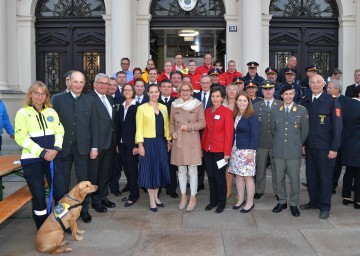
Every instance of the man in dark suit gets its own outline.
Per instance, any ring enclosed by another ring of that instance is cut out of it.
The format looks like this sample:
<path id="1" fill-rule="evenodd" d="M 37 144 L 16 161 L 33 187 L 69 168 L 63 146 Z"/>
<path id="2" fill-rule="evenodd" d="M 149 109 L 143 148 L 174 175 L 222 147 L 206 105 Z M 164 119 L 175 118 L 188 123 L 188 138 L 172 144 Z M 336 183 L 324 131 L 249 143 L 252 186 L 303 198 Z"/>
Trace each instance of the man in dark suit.
<path id="1" fill-rule="evenodd" d="M 81 72 L 75 71 L 70 75 L 70 81 L 71 87 L 70 92 L 57 94 L 52 97 L 52 101 L 53 107 L 59 115 L 60 120 L 64 127 L 65 132 L 62 149 L 62 160 L 65 176 L 65 184 L 67 189 L 70 189 L 70 176 L 73 163 L 74 163 L 77 180 L 79 182 L 89 180 L 88 171 L 89 163 L 89 159 L 96 159 L 98 152 L 98 147 L 97 116 L 93 99 L 88 95 L 82 93 L 85 83 L 85 77 Z M 88 211 L 90 197 L 87 196 L 84 201 L 81 216 L 84 222 L 91 222 L 91 217 Z"/>
<path id="2" fill-rule="evenodd" d="M 308 110 L 309 116 L 309 134 L 305 144 L 306 164 L 306 176 L 308 184 L 309 202 L 300 206 L 301 210 L 320 209 L 320 218 L 325 219 L 329 218 L 329 212 L 331 207 L 332 185 L 333 169 L 335 165 L 337 153 L 341 143 L 342 121 L 341 107 L 337 99 L 323 92 L 323 88 L 326 84 L 322 76 L 315 74 L 310 78 L 309 83 L 312 94 L 305 97 L 302 101 L 302 105 Z"/>
<path id="3" fill-rule="evenodd" d="M 330 80 L 327 86 L 327 93 L 335 98 L 337 98 L 340 104 L 342 110 L 345 105 L 350 99 L 350 98 L 341 94 L 342 92 L 342 82 L 339 80 Z M 340 177 L 342 169 L 341 161 L 342 155 L 341 157 L 342 153 L 341 147 L 340 147 L 337 154 L 335 166 L 333 172 L 333 188 L 332 193 L 336 195 L 336 189 L 338 185 L 338 181 Z"/>
<path id="4" fill-rule="evenodd" d="M 169 79 L 165 79 L 160 82 L 160 89 L 161 95 L 159 98 L 159 103 L 163 104 L 167 107 L 169 119 L 170 121 L 170 115 L 171 105 L 175 98 L 171 96 L 173 84 L 172 83 Z M 170 184 L 166 186 L 166 194 L 173 198 L 177 198 L 180 196 L 176 193 L 177 185 L 177 176 L 176 174 L 177 170 L 177 166 L 171 165 L 170 163 L 170 159 L 171 151 L 169 151 L 169 155 L 170 175 Z M 149 77 L 150 79 L 150 74 Z"/>
<path id="5" fill-rule="evenodd" d="M 134 81 L 134 87 L 136 92 L 135 99 L 139 105 L 149 102 L 149 97 L 147 93 L 147 91 L 145 91 L 145 86 L 144 81 L 140 78 L 139 78 Z"/>
<path id="6" fill-rule="evenodd" d="M 354 89 L 358 86 L 360 85 L 360 69 L 356 69 L 354 72 L 354 76 L 355 84 L 349 85 L 346 90 L 345 95 L 346 96 L 350 98 L 353 98 L 354 96 Z"/>
<path id="7" fill-rule="evenodd" d="M 146 92 L 150 84 L 157 84 L 158 72 L 156 68 L 151 68 L 148 72 L 148 78 L 149 80 L 147 84 L 145 84 L 145 90 Z"/>
<path id="8" fill-rule="evenodd" d="M 114 203 L 108 200 L 107 196 L 109 193 L 109 184 L 111 176 L 112 166 L 116 142 L 115 115 L 115 110 L 113 107 L 113 98 L 106 94 L 109 86 L 109 80 L 108 76 L 102 73 L 100 73 L 95 76 L 94 89 L 89 95 L 94 99 L 95 107 L 97 115 L 98 135 L 98 158 L 90 160 L 89 176 L 92 183 L 98 185 L 98 190 L 91 195 L 92 199 L 92 207 L 98 212 L 106 212 L 108 208 L 116 207 Z"/>
<path id="9" fill-rule="evenodd" d="M 211 78 L 210 76 L 205 74 L 200 79 L 201 90 L 197 93 L 194 93 L 193 97 L 197 99 L 204 104 L 204 109 L 214 106 L 213 105 L 210 96 L 210 89 L 212 82 Z M 203 190 L 204 188 L 205 168 L 204 161 L 203 164 L 199 166 L 198 167 L 198 191 Z"/>

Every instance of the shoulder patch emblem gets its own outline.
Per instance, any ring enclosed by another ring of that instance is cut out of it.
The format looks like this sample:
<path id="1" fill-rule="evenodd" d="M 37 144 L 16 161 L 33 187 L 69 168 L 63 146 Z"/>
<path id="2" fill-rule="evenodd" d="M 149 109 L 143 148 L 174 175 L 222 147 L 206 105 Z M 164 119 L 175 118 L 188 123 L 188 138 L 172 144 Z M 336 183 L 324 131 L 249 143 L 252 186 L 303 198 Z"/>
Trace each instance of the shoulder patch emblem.
<path id="1" fill-rule="evenodd" d="M 340 108 L 336 108 L 336 116 L 339 117 L 341 116 L 341 112 Z"/>
<path id="2" fill-rule="evenodd" d="M 284 109 L 283 105 L 278 109 L 281 111 Z"/>
<path id="3" fill-rule="evenodd" d="M 47 121 L 52 122 L 54 121 L 54 117 L 52 116 L 48 116 L 47 119 Z"/>

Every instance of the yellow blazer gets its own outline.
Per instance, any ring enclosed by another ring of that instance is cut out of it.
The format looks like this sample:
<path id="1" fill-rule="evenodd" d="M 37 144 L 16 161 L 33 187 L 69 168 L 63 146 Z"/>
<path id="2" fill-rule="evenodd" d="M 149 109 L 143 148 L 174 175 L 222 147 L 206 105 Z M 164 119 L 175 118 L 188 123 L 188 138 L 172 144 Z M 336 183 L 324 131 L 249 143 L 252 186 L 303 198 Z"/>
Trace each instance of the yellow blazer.
<path id="1" fill-rule="evenodd" d="M 136 135 L 135 139 L 136 143 L 144 142 L 144 138 L 156 138 L 155 121 L 154 107 L 146 103 L 141 105 L 137 108 L 136 119 Z M 169 128 L 168 111 L 165 105 L 159 103 L 158 107 L 160 111 L 163 116 L 164 122 L 164 132 L 166 140 L 171 140 Z"/>

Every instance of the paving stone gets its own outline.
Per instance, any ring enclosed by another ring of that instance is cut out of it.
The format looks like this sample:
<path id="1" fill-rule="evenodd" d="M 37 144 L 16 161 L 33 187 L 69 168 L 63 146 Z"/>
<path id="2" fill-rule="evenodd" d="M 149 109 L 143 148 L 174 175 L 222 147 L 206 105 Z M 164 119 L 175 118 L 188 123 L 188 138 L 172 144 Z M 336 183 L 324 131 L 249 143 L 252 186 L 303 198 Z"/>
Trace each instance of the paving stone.
<path id="1" fill-rule="evenodd" d="M 203 256 L 213 255 L 220 256 L 225 255 L 221 232 L 215 232 L 209 231 L 205 232 L 195 231 L 157 231 L 151 232 L 147 231 L 141 233 L 137 246 L 134 250 L 133 256 L 155 256 L 159 255 L 186 256 Z"/>
<path id="2" fill-rule="evenodd" d="M 301 230 L 304 236 L 315 251 L 318 255 L 335 256 L 360 255 L 359 239 L 360 235 L 360 228 L 340 228 L 329 231 L 321 229 L 311 229 Z"/>
<path id="3" fill-rule="evenodd" d="M 354 209 L 352 205 L 348 206 L 350 205 L 339 208 L 332 208 L 330 212 L 330 217 L 328 220 L 334 227 L 339 228 L 360 228 L 360 210 L 358 209 Z"/>

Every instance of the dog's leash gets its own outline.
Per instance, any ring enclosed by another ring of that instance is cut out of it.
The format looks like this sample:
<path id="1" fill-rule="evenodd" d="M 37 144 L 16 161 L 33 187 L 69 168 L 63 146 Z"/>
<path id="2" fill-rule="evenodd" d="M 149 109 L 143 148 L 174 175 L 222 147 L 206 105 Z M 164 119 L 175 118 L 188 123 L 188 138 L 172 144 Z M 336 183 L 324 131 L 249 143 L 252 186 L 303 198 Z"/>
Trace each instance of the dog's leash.
<path id="1" fill-rule="evenodd" d="M 49 215 L 51 211 L 51 210 L 53 195 L 53 191 L 54 175 L 54 165 L 52 160 L 50 163 L 51 179 L 52 179 L 51 181 L 50 192 L 49 197 L 47 211 Z"/>

